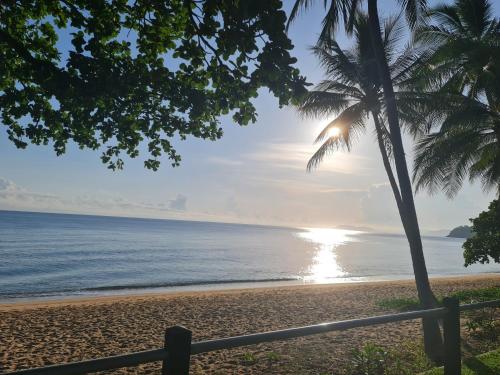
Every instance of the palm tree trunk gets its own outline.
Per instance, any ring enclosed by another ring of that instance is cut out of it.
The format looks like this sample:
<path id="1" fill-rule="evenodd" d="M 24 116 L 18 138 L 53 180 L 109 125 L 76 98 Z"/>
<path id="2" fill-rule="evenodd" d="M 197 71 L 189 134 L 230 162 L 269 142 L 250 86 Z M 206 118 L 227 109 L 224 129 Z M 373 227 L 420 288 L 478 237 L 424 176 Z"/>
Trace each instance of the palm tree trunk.
<path id="1" fill-rule="evenodd" d="M 403 225 L 409 244 L 418 295 L 421 303 L 424 308 L 436 307 L 437 302 L 430 286 L 425 261 L 416 211 L 414 203 L 411 181 L 409 176 L 399 123 L 394 91 L 390 73 L 383 46 L 377 6 L 377 0 L 368 0 L 368 7 L 369 21 L 375 55 L 380 74 L 383 90 L 391 141 L 393 149 L 396 170 L 401 194 L 402 206 L 399 211 Z M 442 339 L 438 321 L 426 319 L 423 321 L 424 335 L 424 342 L 427 355 L 433 360 L 438 361 L 442 360 Z"/>
<path id="2" fill-rule="evenodd" d="M 384 167 L 390 183 L 391 188 L 397 204 L 398 212 L 402 210 L 403 204 L 400 193 L 398 185 L 393 172 L 384 142 L 383 135 L 383 126 L 380 121 L 378 112 L 372 112 L 372 114 L 375 126 L 378 143 L 383 162 Z M 406 224 L 402 219 L 404 227 Z"/>

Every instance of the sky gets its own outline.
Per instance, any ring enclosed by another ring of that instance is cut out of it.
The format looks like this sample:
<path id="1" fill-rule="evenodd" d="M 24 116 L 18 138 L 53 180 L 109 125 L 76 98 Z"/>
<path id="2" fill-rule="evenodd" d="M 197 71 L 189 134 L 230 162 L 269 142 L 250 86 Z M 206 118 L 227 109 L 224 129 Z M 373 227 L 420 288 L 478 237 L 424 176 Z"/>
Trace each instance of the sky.
<path id="1" fill-rule="evenodd" d="M 166 158 L 157 172 L 143 168 L 143 158 L 127 159 L 124 170 L 113 172 L 100 162 L 100 152 L 79 149 L 71 145 L 65 155 L 57 157 L 50 147 L 30 145 L 26 150 L 18 150 L 7 138 L 5 131 L 0 128 L 0 209 L 192 220 L 198 220 L 309 227 L 354 227 L 395 232 L 403 231 L 370 123 L 350 153 L 338 152 L 332 155 L 314 172 L 306 172 L 306 163 L 316 148 L 313 142 L 319 130 L 327 123 L 328 119 L 311 120 L 302 118 L 292 106 L 279 109 L 277 100 L 264 89 L 255 102 L 258 114 L 258 122 L 241 128 L 228 117 L 220 118 L 225 136 L 216 142 L 190 138 L 175 145 L 182 158 L 181 166 L 173 169 Z M 431 195 L 424 191 L 416 193 L 416 206 L 423 233 L 435 233 L 468 223 L 468 219 L 483 211 L 494 197 L 493 192 L 484 192 L 479 184 L 466 184 L 452 201 L 440 193 Z M 319 82 L 323 73 L 308 48 L 315 43 L 324 9 L 319 5 L 300 16 L 292 26 L 289 35 L 295 46 L 292 54 L 298 58 L 297 66 L 310 82 Z M 397 7 L 394 1 L 380 1 L 382 15 L 389 15 Z M 409 163 L 412 158 L 412 140 L 406 137 L 405 144 Z M 338 34 L 342 47 L 349 47 L 350 41 L 344 35 Z M 500 15 L 500 4 L 495 4 L 495 16 Z M 285 8 L 290 9 L 291 1 L 284 0 Z"/>

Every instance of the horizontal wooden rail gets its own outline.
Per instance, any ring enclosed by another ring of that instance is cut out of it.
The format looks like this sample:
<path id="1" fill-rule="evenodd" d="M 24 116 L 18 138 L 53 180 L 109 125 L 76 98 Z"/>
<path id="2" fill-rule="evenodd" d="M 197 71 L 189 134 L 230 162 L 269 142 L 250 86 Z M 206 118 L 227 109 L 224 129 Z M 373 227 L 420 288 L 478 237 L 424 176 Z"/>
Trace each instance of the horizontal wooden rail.
<path id="1" fill-rule="evenodd" d="M 500 300 L 494 300 L 492 301 L 487 301 L 474 303 L 462 305 L 459 306 L 459 310 L 462 311 L 466 311 L 478 309 L 482 308 L 495 307 L 500 307 Z"/>
<path id="2" fill-rule="evenodd" d="M 191 355 L 204 353 L 217 350 L 226 349 L 300 337 L 329 332 L 390 323 L 421 318 L 442 318 L 449 311 L 445 307 L 407 312 L 358 319 L 339 321 L 267 332 L 191 343 Z M 147 363 L 168 360 L 168 353 L 165 348 L 157 349 L 76 362 L 23 370 L 2 374 L 6 375 L 42 375 L 85 374 L 100 371 L 135 366 Z M 500 300 L 464 305 L 460 306 L 460 311 L 465 311 L 488 307 L 500 306 Z"/>
<path id="3" fill-rule="evenodd" d="M 95 359 L 49 366 L 16 371 L 1 375 L 50 375 L 85 374 L 93 372 L 116 369 L 126 367 L 131 367 L 146 363 L 161 361 L 167 359 L 167 352 L 164 348 L 138 352 Z"/>
<path id="4" fill-rule="evenodd" d="M 382 324 L 421 318 L 441 318 L 446 312 L 446 308 L 436 308 L 434 309 L 424 310 L 372 317 L 325 323 L 301 327 L 240 336 L 197 342 L 192 344 L 191 349 L 191 354 L 198 354 L 218 350 L 263 343 L 329 332 Z"/>

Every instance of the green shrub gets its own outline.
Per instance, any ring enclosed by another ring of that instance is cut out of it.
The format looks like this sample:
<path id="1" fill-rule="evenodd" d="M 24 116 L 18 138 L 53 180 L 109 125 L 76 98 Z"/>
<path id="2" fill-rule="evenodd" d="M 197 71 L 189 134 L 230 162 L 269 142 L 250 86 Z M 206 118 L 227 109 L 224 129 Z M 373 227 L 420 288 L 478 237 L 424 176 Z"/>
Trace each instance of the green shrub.
<path id="1" fill-rule="evenodd" d="M 412 375 L 426 370 L 432 367 L 432 365 L 427 358 L 423 349 L 423 344 L 420 342 L 407 341 L 399 344 L 396 348 L 386 348 L 370 343 L 361 348 L 357 349 L 352 352 L 347 370 L 347 374 L 352 375 Z"/>
<path id="2" fill-rule="evenodd" d="M 500 326 L 499 322 L 495 318 L 495 309 L 480 309 L 482 310 L 473 311 L 468 314 L 468 318 L 465 324 L 466 329 L 470 335 L 475 337 L 479 339 L 484 339 L 489 340 L 495 342 L 499 338 L 500 334 Z"/>
<path id="3" fill-rule="evenodd" d="M 370 343 L 359 349 L 355 349 L 352 353 L 350 372 L 353 375 L 382 375 L 386 374 L 386 367 L 388 366 L 389 354 L 385 349 L 379 346 Z"/>

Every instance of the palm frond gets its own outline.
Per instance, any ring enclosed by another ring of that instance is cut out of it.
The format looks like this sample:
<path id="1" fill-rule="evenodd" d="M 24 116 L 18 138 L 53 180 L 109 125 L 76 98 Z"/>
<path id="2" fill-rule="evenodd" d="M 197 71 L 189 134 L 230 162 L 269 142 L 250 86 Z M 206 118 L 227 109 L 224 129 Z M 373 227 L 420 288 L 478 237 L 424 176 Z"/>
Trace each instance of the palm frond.
<path id="1" fill-rule="evenodd" d="M 404 9 L 406 18 L 410 28 L 414 28 L 424 15 L 427 5 L 427 0 L 399 0 L 399 4 L 400 3 Z"/>
<path id="2" fill-rule="evenodd" d="M 311 7 L 315 0 L 296 0 L 293 6 L 286 25 L 286 31 L 288 32 L 289 28 L 291 24 L 297 17 L 300 13 L 302 11 L 304 11 Z"/>
<path id="3" fill-rule="evenodd" d="M 329 137 L 330 131 L 334 128 L 338 128 L 340 131 L 339 137 L 343 137 L 345 145 L 350 148 L 351 141 L 356 134 L 363 130 L 365 126 L 364 122 L 367 116 L 367 109 L 361 101 L 343 110 L 338 117 L 333 120 L 324 127 L 315 140 L 315 143 L 320 142 Z"/>
<path id="4" fill-rule="evenodd" d="M 454 131 L 433 133 L 423 137 L 417 144 L 414 163 L 414 178 L 417 190 L 427 189 L 431 193 L 442 188 L 449 197 L 453 197 L 458 191 L 467 175 L 470 175 L 470 168 L 481 159 L 481 151 L 483 147 L 491 143 L 493 138 L 488 134 L 483 134 L 472 129 L 454 129 Z"/>
<path id="5" fill-rule="evenodd" d="M 318 167 L 326 156 L 336 151 L 343 146 L 343 140 L 338 137 L 330 137 L 323 143 L 313 155 L 310 159 L 307 164 L 307 171 L 310 171 Z"/>
<path id="6" fill-rule="evenodd" d="M 481 37 L 488 28 L 490 19 L 492 18 L 492 10 L 491 3 L 487 0 L 462 0 L 456 4 L 458 4 L 458 11 L 465 27 L 470 36 Z"/>
<path id="7" fill-rule="evenodd" d="M 356 99 L 361 100 L 365 96 L 363 92 L 358 88 L 356 86 L 348 85 L 341 83 L 342 82 L 326 79 L 328 80 L 322 80 L 314 89 L 318 91 L 335 92 L 344 94 Z"/>
<path id="8" fill-rule="evenodd" d="M 336 42 L 332 42 L 328 48 L 324 46 L 322 47 L 313 47 L 312 50 L 315 55 L 319 58 L 321 66 L 325 69 L 325 73 L 331 78 L 346 84 L 356 84 L 359 76 L 359 71 L 355 59 L 349 51 L 344 51 Z"/>
<path id="9" fill-rule="evenodd" d="M 322 91 L 309 91 L 298 106 L 299 111 L 303 116 L 310 117 L 329 117 L 347 107 L 351 103 L 351 98 L 347 95 L 343 93 Z"/>

